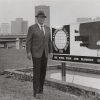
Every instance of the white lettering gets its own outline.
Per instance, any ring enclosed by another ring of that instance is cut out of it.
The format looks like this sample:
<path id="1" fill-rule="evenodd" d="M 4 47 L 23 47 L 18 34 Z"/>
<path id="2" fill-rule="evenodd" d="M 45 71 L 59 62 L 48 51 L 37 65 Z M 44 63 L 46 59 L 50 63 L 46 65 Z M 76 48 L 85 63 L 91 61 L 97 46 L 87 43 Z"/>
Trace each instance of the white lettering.
<path id="1" fill-rule="evenodd" d="M 66 57 L 66 60 L 71 60 L 71 57 Z"/>
<path id="2" fill-rule="evenodd" d="M 81 58 L 81 61 L 90 61 L 90 62 L 94 60 L 91 58 Z"/>
<path id="3" fill-rule="evenodd" d="M 74 60 L 79 60 L 79 58 L 74 58 Z"/>
<path id="4" fill-rule="evenodd" d="M 64 58 L 65 57 L 60 57 L 58 58 L 63 60 Z"/>

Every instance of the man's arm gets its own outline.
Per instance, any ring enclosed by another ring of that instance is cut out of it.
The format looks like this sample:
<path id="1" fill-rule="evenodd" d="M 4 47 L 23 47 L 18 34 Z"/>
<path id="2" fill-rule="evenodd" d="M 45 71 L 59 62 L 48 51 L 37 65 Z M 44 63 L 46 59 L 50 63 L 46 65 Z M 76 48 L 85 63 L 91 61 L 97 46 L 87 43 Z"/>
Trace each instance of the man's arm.
<path id="1" fill-rule="evenodd" d="M 26 41 L 26 45 L 27 57 L 30 61 L 31 58 L 31 51 L 32 39 L 32 27 L 29 27 L 27 36 Z"/>

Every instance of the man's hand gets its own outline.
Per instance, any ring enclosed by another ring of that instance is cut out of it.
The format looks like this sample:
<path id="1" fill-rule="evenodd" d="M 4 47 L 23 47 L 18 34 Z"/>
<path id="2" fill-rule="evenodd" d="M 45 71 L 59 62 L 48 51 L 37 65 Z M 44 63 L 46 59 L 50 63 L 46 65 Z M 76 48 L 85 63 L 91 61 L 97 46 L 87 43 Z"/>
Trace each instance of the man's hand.
<path id="1" fill-rule="evenodd" d="M 53 57 L 53 53 L 50 53 L 49 56 L 50 59 L 54 58 Z"/>
<path id="2" fill-rule="evenodd" d="M 32 57 L 30 52 L 28 54 L 27 52 L 27 57 L 30 61 Z"/>

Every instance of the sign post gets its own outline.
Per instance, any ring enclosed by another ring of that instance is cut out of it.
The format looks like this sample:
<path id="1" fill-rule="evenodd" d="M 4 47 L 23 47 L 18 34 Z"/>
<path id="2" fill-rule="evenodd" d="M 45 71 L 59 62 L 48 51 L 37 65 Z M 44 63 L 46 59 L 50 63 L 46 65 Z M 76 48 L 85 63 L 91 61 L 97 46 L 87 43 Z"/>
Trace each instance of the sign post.
<path id="1" fill-rule="evenodd" d="M 62 80 L 65 81 L 66 81 L 66 63 L 64 62 L 61 63 L 62 67 L 61 69 L 62 73 L 61 71 L 62 76 Z"/>
<path id="2" fill-rule="evenodd" d="M 54 53 L 59 54 L 70 54 L 70 36 L 69 32 L 70 34 L 69 29 L 69 25 L 66 25 L 64 26 L 60 29 L 54 31 L 53 34 L 52 41 L 53 39 L 53 49 Z M 61 64 L 61 76 L 63 81 L 66 81 L 66 64 L 67 63 L 63 62 Z M 62 56 L 61 58 L 63 59 Z"/>

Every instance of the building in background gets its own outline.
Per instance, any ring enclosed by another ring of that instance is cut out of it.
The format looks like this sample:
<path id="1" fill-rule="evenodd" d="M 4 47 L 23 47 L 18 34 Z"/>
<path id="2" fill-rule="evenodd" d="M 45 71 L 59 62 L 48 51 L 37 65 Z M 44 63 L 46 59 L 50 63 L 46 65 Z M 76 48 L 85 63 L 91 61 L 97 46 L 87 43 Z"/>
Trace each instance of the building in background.
<path id="1" fill-rule="evenodd" d="M 0 26 L 0 35 L 9 35 L 10 33 L 10 24 L 8 23 L 1 23 Z"/>
<path id="2" fill-rule="evenodd" d="M 27 34 L 28 25 L 28 21 L 23 20 L 23 18 L 18 18 L 14 21 L 11 21 L 11 34 L 14 35 L 22 35 Z"/>
<path id="3" fill-rule="evenodd" d="M 89 22 L 93 21 L 92 18 L 77 18 L 76 22 L 77 21 L 79 23 Z"/>
<path id="4" fill-rule="evenodd" d="M 100 17 L 99 16 L 95 18 L 77 18 L 76 21 L 77 23 L 81 23 L 92 22 L 100 21 Z"/>
<path id="5" fill-rule="evenodd" d="M 47 17 L 45 21 L 45 25 L 50 26 L 50 7 L 49 6 L 39 5 L 40 6 L 35 6 L 35 14 L 36 16 L 39 10 L 43 10 L 45 14 Z M 36 22 L 37 22 L 36 18 L 35 21 Z"/>
<path id="6" fill-rule="evenodd" d="M 92 20 L 96 21 L 100 21 L 100 17 L 97 17 Z"/>

